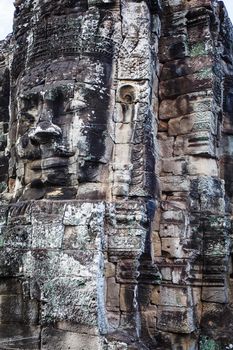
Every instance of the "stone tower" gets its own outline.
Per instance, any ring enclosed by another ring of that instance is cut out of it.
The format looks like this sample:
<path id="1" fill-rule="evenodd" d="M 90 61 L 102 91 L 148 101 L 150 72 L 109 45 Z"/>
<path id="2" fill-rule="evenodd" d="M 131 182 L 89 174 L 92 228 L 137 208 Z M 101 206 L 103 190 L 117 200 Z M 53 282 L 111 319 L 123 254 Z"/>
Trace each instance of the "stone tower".
<path id="1" fill-rule="evenodd" d="M 233 195 L 231 174 L 233 169 L 233 30 L 222 2 L 213 0 L 16 0 L 13 34 L 0 43 L 0 165 L 1 214 L 0 265 L 0 349 L 49 350 L 155 350 L 220 350 L 233 348 L 233 314 L 232 205 Z"/>

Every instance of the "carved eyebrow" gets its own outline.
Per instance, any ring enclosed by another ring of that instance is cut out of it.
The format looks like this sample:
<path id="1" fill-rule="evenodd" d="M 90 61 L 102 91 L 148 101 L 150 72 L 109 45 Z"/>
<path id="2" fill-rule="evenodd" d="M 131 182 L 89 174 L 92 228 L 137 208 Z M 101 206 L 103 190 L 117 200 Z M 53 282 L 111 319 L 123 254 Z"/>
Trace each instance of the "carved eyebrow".
<path id="1" fill-rule="evenodd" d="M 79 99 L 77 99 L 77 103 L 76 101 L 78 107 L 86 107 L 87 105 L 87 101 Z"/>
<path id="2" fill-rule="evenodd" d="M 24 98 L 29 98 L 33 95 L 43 96 L 44 94 L 49 93 L 56 93 L 56 91 L 60 93 L 67 94 L 72 94 L 74 90 L 74 82 L 73 80 L 69 80 L 65 81 L 63 80 L 56 83 L 53 82 L 41 85 L 38 85 L 23 91 L 23 93 L 19 93 L 20 97 Z"/>
<path id="3" fill-rule="evenodd" d="M 30 90 L 29 90 L 19 94 L 19 97 L 23 100 L 27 100 L 27 101 L 31 99 L 31 100 L 35 100 L 40 98 L 40 91 L 33 91 L 32 89 Z"/>
<path id="4" fill-rule="evenodd" d="M 36 94 L 30 94 L 22 96 L 21 97 L 22 102 L 21 105 L 21 112 L 25 114 L 27 110 L 38 106 L 39 104 L 40 99 L 38 95 Z"/>

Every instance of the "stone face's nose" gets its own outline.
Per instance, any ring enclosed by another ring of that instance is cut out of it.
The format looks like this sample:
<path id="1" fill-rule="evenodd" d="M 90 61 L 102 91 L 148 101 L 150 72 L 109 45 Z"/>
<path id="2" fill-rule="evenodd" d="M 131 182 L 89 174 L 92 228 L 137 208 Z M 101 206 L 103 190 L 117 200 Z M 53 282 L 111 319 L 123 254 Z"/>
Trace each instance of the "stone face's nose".
<path id="1" fill-rule="evenodd" d="M 52 123 L 52 116 L 49 112 L 47 115 L 43 113 L 41 116 L 40 120 L 35 128 L 30 131 L 29 136 L 31 139 L 36 141 L 39 143 L 46 143 L 50 142 L 55 139 L 59 138 L 62 136 L 62 132 L 60 128 L 56 125 Z"/>
<path id="2" fill-rule="evenodd" d="M 35 140 L 40 143 L 45 143 L 49 142 L 53 139 L 58 138 L 62 135 L 61 129 L 57 126 L 50 122 L 46 121 L 39 122 L 35 129 L 30 132 L 29 136 L 30 138 Z"/>

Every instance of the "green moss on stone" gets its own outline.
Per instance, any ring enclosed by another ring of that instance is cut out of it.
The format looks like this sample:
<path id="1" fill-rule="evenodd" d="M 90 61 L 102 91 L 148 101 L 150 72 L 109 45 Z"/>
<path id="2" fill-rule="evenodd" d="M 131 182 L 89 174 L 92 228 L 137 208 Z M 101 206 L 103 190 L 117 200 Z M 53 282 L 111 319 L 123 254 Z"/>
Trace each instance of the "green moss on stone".
<path id="1" fill-rule="evenodd" d="M 206 55 L 209 53 L 206 51 L 205 44 L 206 43 L 198 43 L 194 44 L 191 48 L 191 52 L 190 53 L 191 57 L 202 56 L 202 55 Z"/>
<path id="2" fill-rule="evenodd" d="M 216 342 L 216 341 L 205 336 L 202 336 L 200 341 L 199 346 L 200 350 L 221 350 L 219 346 Z"/>
<path id="3" fill-rule="evenodd" d="M 4 182 L 1 182 L 0 185 L 0 193 L 4 192 L 6 190 L 7 186 L 8 185 Z"/>
<path id="4" fill-rule="evenodd" d="M 198 76 L 200 79 L 204 79 L 209 78 L 212 76 L 212 69 L 210 68 L 205 68 L 207 69 L 203 69 L 199 71 Z"/>

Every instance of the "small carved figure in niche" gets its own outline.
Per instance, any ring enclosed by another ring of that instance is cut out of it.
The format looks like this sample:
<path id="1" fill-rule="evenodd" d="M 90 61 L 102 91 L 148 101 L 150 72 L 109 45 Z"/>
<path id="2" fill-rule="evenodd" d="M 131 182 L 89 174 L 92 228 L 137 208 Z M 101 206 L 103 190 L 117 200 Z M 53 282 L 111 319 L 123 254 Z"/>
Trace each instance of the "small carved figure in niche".
<path id="1" fill-rule="evenodd" d="M 137 117 L 137 96 L 138 92 L 134 86 L 127 84 L 125 84 L 121 86 L 120 85 L 117 96 L 117 101 L 115 121 L 115 141 L 116 145 L 115 148 L 114 171 L 114 183 L 113 194 L 117 196 L 123 196 L 128 195 L 130 180 L 131 182 L 131 171 L 133 167 L 131 163 L 131 155 L 135 121 Z"/>
<path id="2" fill-rule="evenodd" d="M 123 119 L 122 122 L 125 123 L 130 123 L 135 120 L 135 104 L 137 101 L 136 97 L 136 93 L 135 88 L 131 85 L 123 85 L 119 90 L 119 97 L 122 109 L 122 115 Z"/>

